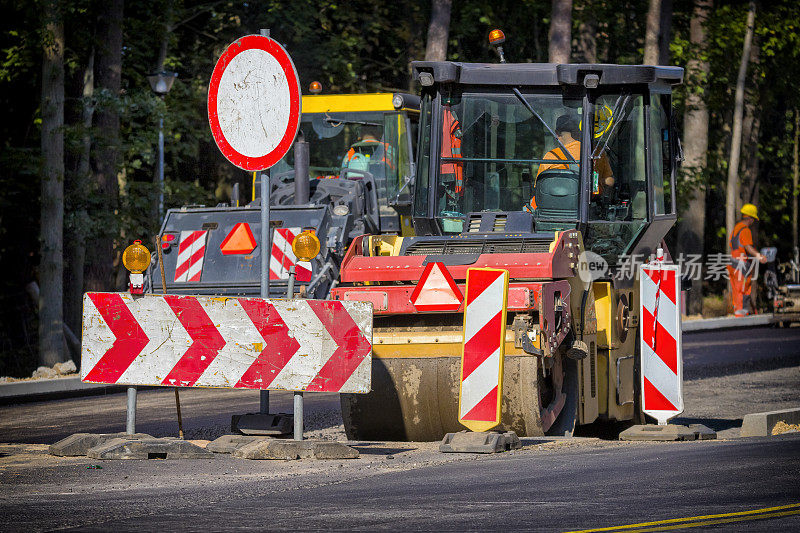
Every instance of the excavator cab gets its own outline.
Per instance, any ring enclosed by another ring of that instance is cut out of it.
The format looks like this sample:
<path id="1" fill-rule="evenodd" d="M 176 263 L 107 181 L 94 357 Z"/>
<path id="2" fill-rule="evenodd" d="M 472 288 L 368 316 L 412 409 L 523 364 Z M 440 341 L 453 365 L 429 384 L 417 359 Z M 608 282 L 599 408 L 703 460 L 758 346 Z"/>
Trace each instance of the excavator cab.
<path id="1" fill-rule="evenodd" d="M 420 146 L 414 208 L 416 235 L 459 235 L 476 231 L 482 218 L 514 218 L 512 232 L 529 234 L 580 229 L 586 246 L 612 264 L 625 254 L 652 252 L 675 217 L 675 172 L 680 151 L 670 109 L 671 88 L 682 79 L 682 69 L 675 67 L 600 65 L 471 64 L 444 62 L 414 62 L 414 74 L 422 83 Z M 494 225 L 493 233 L 509 233 L 505 227 Z"/>

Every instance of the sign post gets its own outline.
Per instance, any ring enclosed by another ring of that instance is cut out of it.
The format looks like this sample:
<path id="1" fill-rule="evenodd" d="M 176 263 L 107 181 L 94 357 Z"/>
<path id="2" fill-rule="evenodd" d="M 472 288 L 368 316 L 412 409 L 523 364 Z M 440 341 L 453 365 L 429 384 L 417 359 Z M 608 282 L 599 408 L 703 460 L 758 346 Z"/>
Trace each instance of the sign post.
<path id="1" fill-rule="evenodd" d="M 280 44 L 270 38 L 268 30 L 261 30 L 261 35 L 251 35 L 243 37 L 229 45 L 216 64 L 209 87 L 208 106 L 209 121 L 213 137 L 224 156 L 233 164 L 248 171 L 256 171 L 260 177 L 261 215 L 261 248 L 259 252 L 261 261 L 261 297 L 267 299 L 270 295 L 269 269 L 271 246 L 269 187 L 269 173 L 265 171 L 280 160 L 290 148 L 298 132 L 302 101 L 298 75 L 290 56 Z M 263 389 L 260 394 L 260 414 L 269 414 L 269 392 Z"/>

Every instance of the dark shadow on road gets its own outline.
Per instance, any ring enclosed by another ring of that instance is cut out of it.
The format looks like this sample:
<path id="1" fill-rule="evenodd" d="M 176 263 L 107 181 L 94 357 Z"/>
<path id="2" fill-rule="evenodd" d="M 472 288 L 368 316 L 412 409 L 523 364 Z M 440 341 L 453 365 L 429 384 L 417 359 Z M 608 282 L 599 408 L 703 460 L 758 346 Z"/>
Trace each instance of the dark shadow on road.
<path id="1" fill-rule="evenodd" d="M 412 447 L 404 448 L 383 446 L 381 443 L 367 443 L 360 442 L 356 443 L 348 443 L 349 446 L 357 450 L 360 454 L 369 455 L 396 455 L 417 450 L 417 448 Z"/>
<path id="2" fill-rule="evenodd" d="M 701 424 L 715 431 L 721 431 L 734 428 L 741 428 L 742 424 L 742 419 L 703 418 L 691 418 L 679 417 L 671 420 L 670 423 L 684 425 L 697 424 Z"/>

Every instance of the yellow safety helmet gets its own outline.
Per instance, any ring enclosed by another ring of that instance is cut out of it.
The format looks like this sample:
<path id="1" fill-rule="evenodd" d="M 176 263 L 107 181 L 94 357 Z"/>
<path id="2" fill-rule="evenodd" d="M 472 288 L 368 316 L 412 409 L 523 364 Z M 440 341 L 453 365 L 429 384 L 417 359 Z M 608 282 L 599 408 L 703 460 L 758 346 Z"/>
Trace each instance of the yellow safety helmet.
<path id="1" fill-rule="evenodd" d="M 740 211 L 743 215 L 751 217 L 757 220 L 759 220 L 758 216 L 757 207 L 752 204 L 748 203 L 743 205 Z"/>

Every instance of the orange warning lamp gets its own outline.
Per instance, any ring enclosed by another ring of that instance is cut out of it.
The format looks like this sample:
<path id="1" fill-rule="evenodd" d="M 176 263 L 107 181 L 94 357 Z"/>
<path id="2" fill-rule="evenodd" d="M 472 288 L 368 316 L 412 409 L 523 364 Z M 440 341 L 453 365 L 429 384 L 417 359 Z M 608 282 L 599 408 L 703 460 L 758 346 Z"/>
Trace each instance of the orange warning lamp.
<path id="1" fill-rule="evenodd" d="M 320 251 L 320 243 L 314 232 L 309 230 L 306 230 L 297 235 L 292 242 L 292 250 L 299 261 L 309 261 L 318 255 Z"/>
<path id="2" fill-rule="evenodd" d="M 503 31 L 499 29 L 492 29 L 489 34 L 489 43 L 494 46 L 500 45 L 505 42 L 505 36 Z"/>
<path id="3" fill-rule="evenodd" d="M 256 247 L 256 242 L 248 223 L 237 223 L 222 242 L 220 246 L 220 250 L 223 255 L 250 254 Z"/>
<path id="4" fill-rule="evenodd" d="M 145 246 L 141 244 L 141 240 L 135 240 L 134 243 L 127 247 L 123 253 L 122 261 L 126 269 L 127 269 L 133 274 L 140 274 L 150 265 L 151 255 L 149 251 Z"/>
<path id="5" fill-rule="evenodd" d="M 129 292 L 132 294 L 143 294 L 144 277 L 142 272 L 150 265 L 151 255 L 149 251 L 141 242 L 141 240 L 134 240 L 136 241 L 125 249 L 122 256 L 123 265 L 130 271 L 129 278 Z"/>
<path id="6" fill-rule="evenodd" d="M 322 89 L 322 86 L 320 82 L 316 81 L 312 81 L 309 86 L 309 91 L 313 94 L 317 94 L 321 93 Z"/>

